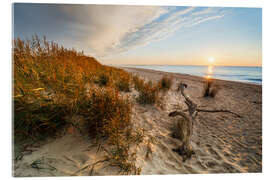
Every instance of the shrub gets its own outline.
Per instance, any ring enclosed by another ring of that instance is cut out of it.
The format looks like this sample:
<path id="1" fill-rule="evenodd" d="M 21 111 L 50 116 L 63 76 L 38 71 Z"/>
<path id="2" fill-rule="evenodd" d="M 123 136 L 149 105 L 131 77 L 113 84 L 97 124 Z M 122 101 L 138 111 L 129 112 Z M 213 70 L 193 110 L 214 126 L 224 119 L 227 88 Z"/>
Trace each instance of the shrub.
<path id="1" fill-rule="evenodd" d="M 159 81 L 158 84 L 159 88 L 163 90 L 169 90 L 171 88 L 172 84 L 172 77 L 163 76 Z"/>
<path id="2" fill-rule="evenodd" d="M 203 97 L 215 97 L 219 89 L 217 88 L 219 87 L 214 86 L 214 84 L 212 83 L 214 83 L 213 79 L 209 78 L 207 78 L 204 84 L 203 91 Z"/>

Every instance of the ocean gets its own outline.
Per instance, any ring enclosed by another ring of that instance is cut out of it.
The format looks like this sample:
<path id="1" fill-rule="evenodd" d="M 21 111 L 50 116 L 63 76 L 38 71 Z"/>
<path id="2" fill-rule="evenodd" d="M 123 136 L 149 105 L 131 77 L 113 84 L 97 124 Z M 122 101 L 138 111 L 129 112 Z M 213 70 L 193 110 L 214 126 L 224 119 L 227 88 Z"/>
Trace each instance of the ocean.
<path id="1" fill-rule="evenodd" d="M 203 77 L 209 77 L 217 79 L 227 80 L 244 82 L 258 84 L 262 84 L 262 67 L 255 67 L 233 66 L 190 66 L 168 65 L 126 65 L 123 67 L 130 67 L 148 69 L 175 73 L 188 74 Z"/>

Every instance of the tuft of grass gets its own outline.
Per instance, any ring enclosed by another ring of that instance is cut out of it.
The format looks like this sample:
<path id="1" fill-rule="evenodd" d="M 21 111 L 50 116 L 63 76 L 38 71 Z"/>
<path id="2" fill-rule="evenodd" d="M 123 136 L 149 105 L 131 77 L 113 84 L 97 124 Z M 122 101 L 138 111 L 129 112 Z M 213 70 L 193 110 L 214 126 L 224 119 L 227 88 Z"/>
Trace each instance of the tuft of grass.
<path id="1" fill-rule="evenodd" d="M 84 97 L 84 100 L 79 101 L 79 107 L 78 114 L 83 115 L 86 121 L 86 125 L 88 129 L 89 135 L 97 137 L 101 137 L 106 136 L 113 138 L 119 136 L 128 125 L 129 125 L 131 116 L 131 104 L 128 99 L 123 99 L 125 98 L 119 96 L 118 91 L 111 88 L 104 88 L 100 89 L 91 89 L 88 97 Z"/>
<path id="2" fill-rule="evenodd" d="M 158 85 L 161 90 L 165 90 L 166 91 L 170 89 L 172 85 L 173 81 L 172 77 L 169 77 L 165 75 L 166 76 L 164 76 L 159 80 Z"/>
<path id="3" fill-rule="evenodd" d="M 139 94 L 139 95 L 137 99 L 137 101 L 141 104 L 155 104 L 158 98 L 158 86 L 154 84 L 154 86 L 152 82 L 153 81 L 150 81 L 146 83 L 144 81 L 140 86 L 138 90 Z"/>
<path id="4" fill-rule="evenodd" d="M 136 129 L 136 130 L 128 128 L 127 130 L 126 128 L 125 135 L 123 136 L 118 136 L 118 141 L 110 151 L 106 150 L 105 151 L 107 155 L 107 159 L 109 159 L 109 161 L 110 165 L 114 166 L 118 166 L 120 169 L 119 173 L 126 174 L 130 174 L 139 175 L 141 171 L 141 168 L 137 168 L 135 164 L 136 158 L 136 153 L 130 151 L 130 145 L 135 143 L 137 147 L 142 141 L 143 143 L 144 134 L 144 130 L 142 129 Z"/>
<path id="5" fill-rule="evenodd" d="M 215 97 L 219 89 L 217 88 L 219 87 L 214 86 L 214 80 L 209 78 L 207 78 L 204 84 L 203 91 L 203 97 Z"/>
<path id="6" fill-rule="evenodd" d="M 133 76 L 133 78 L 134 88 L 138 91 L 142 88 L 144 84 L 144 80 L 139 78 L 138 75 L 137 75 Z"/>
<path id="7" fill-rule="evenodd" d="M 123 74 L 115 84 L 116 88 L 120 91 L 126 92 L 130 92 L 130 76 L 125 74 L 124 76 Z"/>
<path id="8" fill-rule="evenodd" d="M 33 140 L 44 139 L 48 136 L 52 136 L 56 134 L 56 132 L 66 125 L 67 121 L 63 118 L 69 109 L 65 104 L 60 103 L 56 103 L 49 100 L 45 101 L 43 100 L 38 102 L 31 102 L 25 101 L 25 97 L 19 97 L 14 99 L 14 124 L 15 134 L 17 135 L 15 140 L 22 140 L 30 137 Z"/>
<path id="9" fill-rule="evenodd" d="M 106 73 L 101 73 L 98 77 L 96 81 L 94 82 L 97 84 L 102 87 L 103 86 L 107 86 L 109 83 L 109 79 L 108 75 L 104 74 Z"/>
<path id="10" fill-rule="evenodd" d="M 159 88 L 160 90 L 159 84 L 156 84 L 151 81 L 146 82 L 142 79 L 140 78 L 136 75 L 137 76 L 133 76 L 133 78 L 134 88 L 139 92 L 139 96 L 137 98 L 137 102 L 141 104 L 155 104 L 157 101 L 159 97 L 158 98 Z"/>

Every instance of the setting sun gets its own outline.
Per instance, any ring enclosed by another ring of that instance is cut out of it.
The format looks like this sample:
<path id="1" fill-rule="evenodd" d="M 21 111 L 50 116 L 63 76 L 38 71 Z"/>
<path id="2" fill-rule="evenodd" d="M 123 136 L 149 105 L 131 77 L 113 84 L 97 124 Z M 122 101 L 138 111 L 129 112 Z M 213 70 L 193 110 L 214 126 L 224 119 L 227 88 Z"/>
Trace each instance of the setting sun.
<path id="1" fill-rule="evenodd" d="M 215 58 L 213 57 L 211 57 L 207 60 L 211 63 L 213 63 L 215 60 Z"/>

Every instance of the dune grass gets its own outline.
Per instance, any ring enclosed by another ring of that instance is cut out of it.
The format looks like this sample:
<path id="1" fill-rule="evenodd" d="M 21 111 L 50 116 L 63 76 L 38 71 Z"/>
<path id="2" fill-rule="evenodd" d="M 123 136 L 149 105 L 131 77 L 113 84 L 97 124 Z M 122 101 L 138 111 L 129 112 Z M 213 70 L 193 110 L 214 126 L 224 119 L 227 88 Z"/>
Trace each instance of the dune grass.
<path id="1" fill-rule="evenodd" d="M 130 75 L 124 70 L 100 64 L 95 58 L 84 55 L 83 52 L 78 52 L 73 49 L 67 49 L 53 42 L 48 42 L 45 37 L 41 39 L 36 35 L 30 40 L 15 39 L 13 43 L 13 86 L 14 140 L 20 140 L 31 139 L 37 141 L 49 137 L 53 137 L 63 128 L 68 124 L 68 118 L 72 115 L 81 115 L 84 119 L 84 123 L 87 128 L 87 134 L 98 139 L 105 137 L 112 146 L 112 150 L 116 148 L 117 155 L 124 157 L 117 163 L 121 166 L 130 165 L 137 172 L 137 170 L 133 162 L 129 162 L 128 153 L 129 143 L 133 143 L 131 142 L 127 132 L 136 138 L 136 130 L 132 129 L 131 122 L 130 123 L 132 105 L 128 97 L 123 97 L 119 95 L 119 91 L 129 91 Z M 90 84 L 88 90 L 86 84 Z M 130 174 L 130 168 L 126 168 Z M 120 150 L 125 148 L 125 152 Z"/>
<path id="2" fill-rule="evenodd" d="M 203 97 L 210 97 L 214 98 L 218 92 L 219 91 L 219 87 L 215 85 L 214 80 L 210 78 L 206 78 L 205 83 L 204 81 L 203 92 Z"/>
<path id="3" fill-rule="evenodd" d="M 161 91 L 165 92 L 169 90 L 171 88 L 172 84 L 172 77 L 163 76 L 160 80 L 156 83 L 152 81 L 145 82 L 144 80 L 135 75 L 133 78 L 134 88 L 139 92 L 139 96 L 137 98 L 137 102 L 140 104 L 149 104 L 153 105 L 154 104 L 158 101 L 161 100 L 159 96 L 159 92 Z"/>
<path id="4" fill-rule="evenodd" d="M 156 85 L 151 82 L 153 81 L 150 81 L 145 83 L 140 87 L 139 91 L 139 95 L 137 99 L 137 101 L 141 104 L 155 104 L 157 100 L 158 96 L 158 87 Z"/>
<path id="5" fill-rule="evenodd" d="M 118 91 L 112 88 L 102 88 L 100 89 L 91 89 L 88 96 L 85 96 L 83 99 L 79 101 L 78 108 L 79 109 L 77 113 L 81 115 L 85 118 L 87 128 L 88 128 L 89 135 L 103 137 L 103 136 L 112 137 L 116 136 L 116 139 L 125 129 L 125 128 L 129 126 L 130 122 L 131 108 L 131 104 L 128 99 L 119 96 Z"/>
<path id="6" fill-rule="evenodd" d="M 133 79 L 135 89 L 139 92 L 139 96 L 137 98 L 137 102 L 140 104 L 155 104 L 156 100 L 157 102 L 158 94 L 158 86 L 157 84 L 152 82 L 152 81 L 145 82 L 144 80 L 139 78 L 140 77 L 134 76 Z"/>
<path id="7" fill-rule="evenodd" d="M 131 78 L 130 76 L 122 75 L 123 76 L 119 77 L 119 79 L 115 84 L 116 88 L 120 91 L 126 92 L 130 92 L 131 91 L 130 88 Z"/>
<path id="8" fill-rule="evenodd" d="M 171 77 L 169 77 L 165 75 L 166 76 L 164 76 L 159 80 L 158 85 L 159 89 L 162 90 L 166 91 L 170 89 L 173 83 L 173 78 Z"/>

